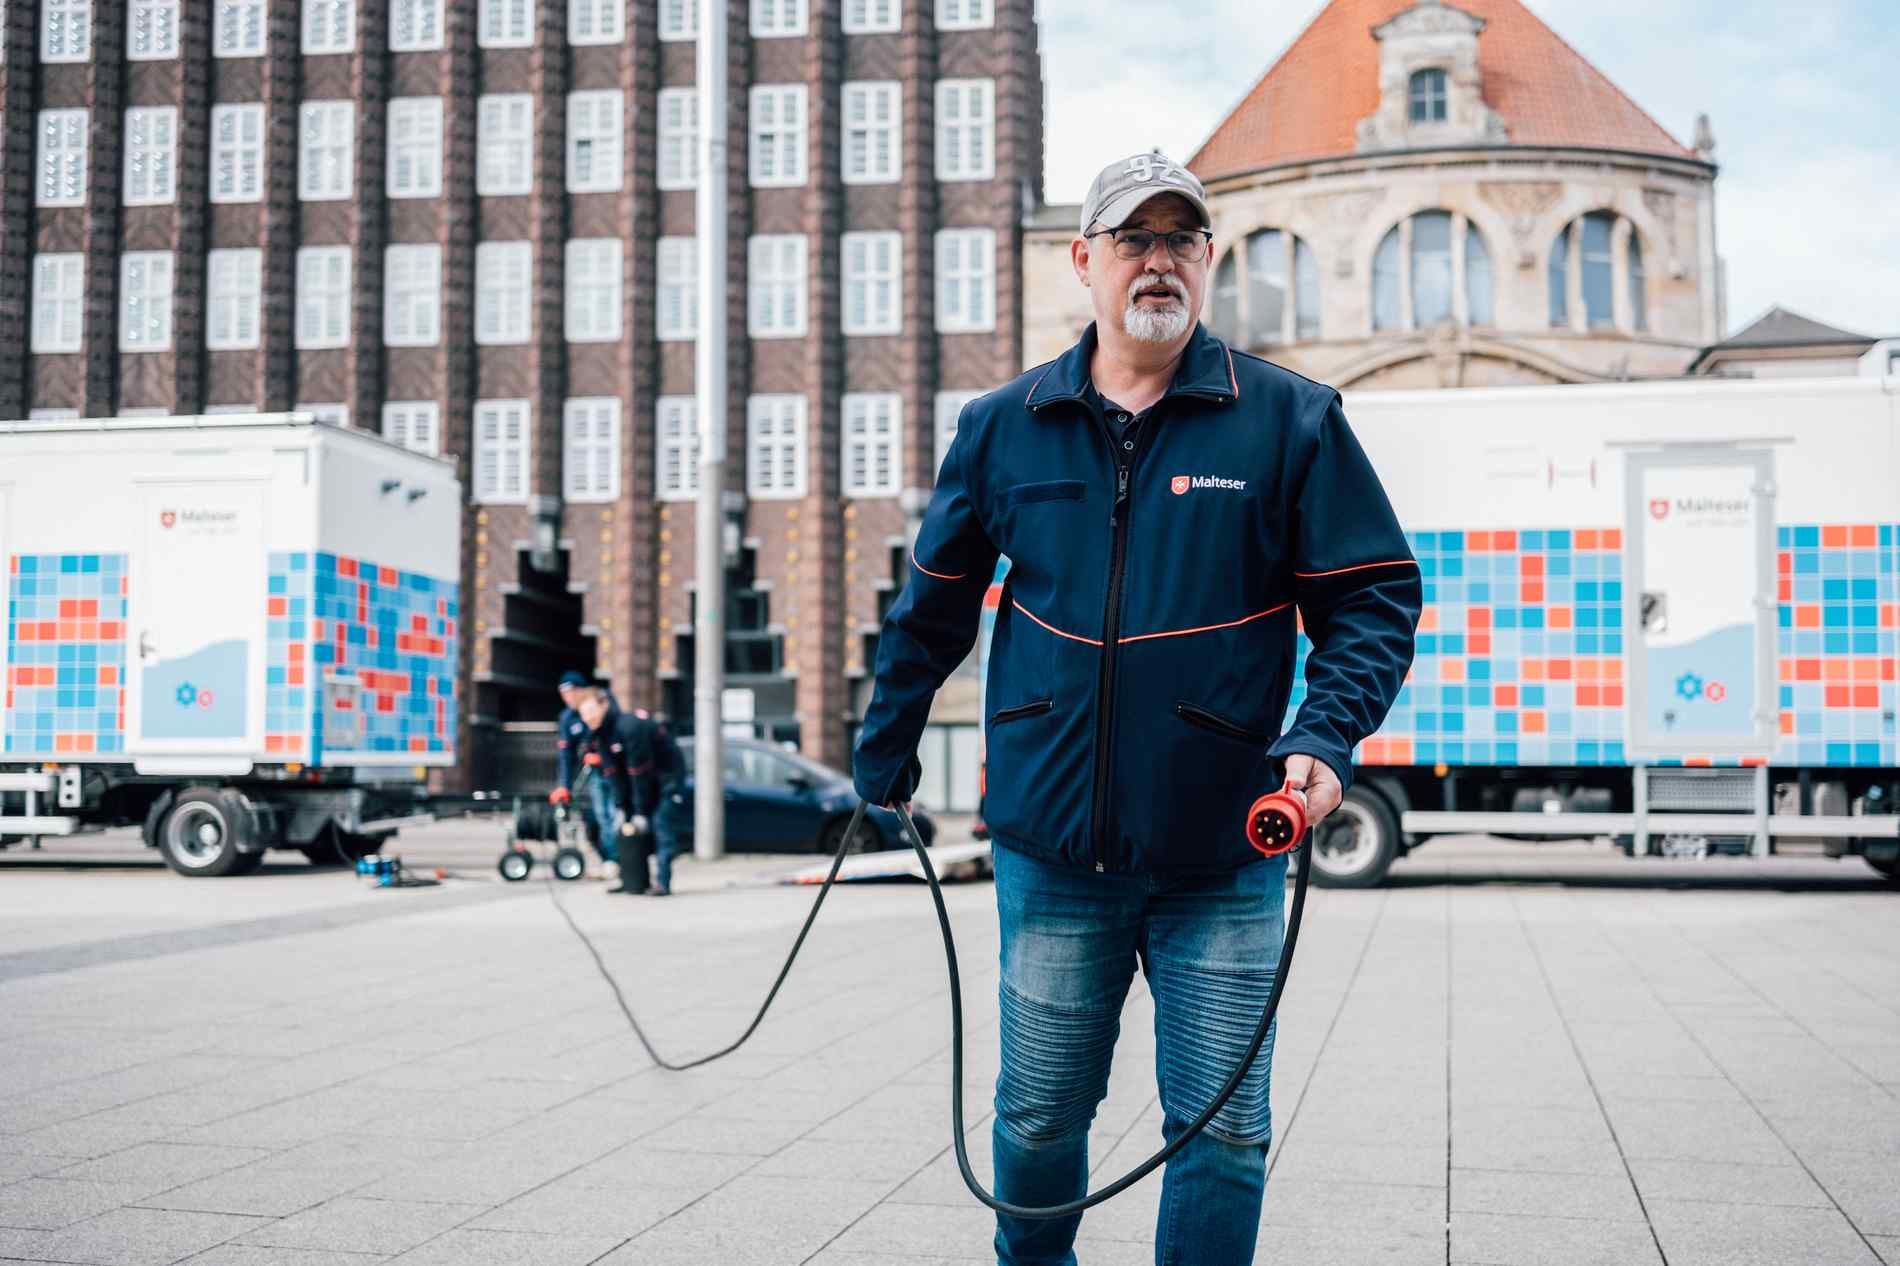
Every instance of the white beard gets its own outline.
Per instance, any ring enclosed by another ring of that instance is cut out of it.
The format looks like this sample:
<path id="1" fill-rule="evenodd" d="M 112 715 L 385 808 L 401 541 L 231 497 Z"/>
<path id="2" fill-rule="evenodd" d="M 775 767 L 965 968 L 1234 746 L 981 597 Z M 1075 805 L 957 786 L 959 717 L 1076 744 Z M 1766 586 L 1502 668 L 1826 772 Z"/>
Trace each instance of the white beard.
<path id="1" fill-rule="evenodd" d="M 1191 319 L 1187 309 L 1186 287 L 1177 278 L 1153 273 L 1145 273 L 1131 284 L 1122 321 L 1124 332 L 1135 341 L 1157 344 L 1163 344 L 1176 340 L 1188 331 Z M 1159 309 L 1143 307 L 1136 296 L 1140 290 L 1154 286 L 1158 282 L 1174 292 L 1175 304 Z"/>

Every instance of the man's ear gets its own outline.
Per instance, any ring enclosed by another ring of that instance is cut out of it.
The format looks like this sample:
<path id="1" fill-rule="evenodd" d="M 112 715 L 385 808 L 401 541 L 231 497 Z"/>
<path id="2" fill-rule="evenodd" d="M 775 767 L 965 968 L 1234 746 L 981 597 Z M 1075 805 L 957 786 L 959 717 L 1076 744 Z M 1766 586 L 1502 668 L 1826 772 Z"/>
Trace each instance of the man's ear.
<path id="1" fill-rule="evenodd" d="M 1088 271 L 1090 252 L 1090 243 L 1088 239 L 1079 236 L 1072 240 L 1071 249 L 1072 265 L 1078 278 L 1086 288 L 1091 284 Z"/>

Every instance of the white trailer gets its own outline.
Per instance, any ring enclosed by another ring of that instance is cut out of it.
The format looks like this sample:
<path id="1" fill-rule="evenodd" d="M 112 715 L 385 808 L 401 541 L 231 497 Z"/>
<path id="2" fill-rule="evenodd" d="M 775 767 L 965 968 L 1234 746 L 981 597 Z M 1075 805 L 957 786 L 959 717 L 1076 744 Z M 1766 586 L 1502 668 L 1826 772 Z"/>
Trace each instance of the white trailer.
<path id="1" fill-rule="evenodd" d="M 428 771 L 456 761 L 461 490 L 448 463 L 298 414 L 0 423 L 0 563 L 6 571 L 7 611 L 0 652 L 6 707 L 0 722 L 0 844 L 134 822 L 179 873 L 219 876 L 252 870 L 269 847 L 298 848 L 321 860 L 364 849 L 402 822 Z"/>
<path id="2" fill-rule="evenodd" d="M 1858 854 L 1889 877 L 1900 862 L 1900 764 L 1894 716 L 1900 697 L 1900 378 L 1874 375 L 1842 380 L 1713 381 L 1351 394 L 1346 414 L 1379 471 L 1421 564 L 1426 596 L 1414 669 L 1382 731 L 1360 748 L 1356 788 L 1317 842 L 1315 868 L 1333 885 L 1377 884 L 1395 856 L 1437 834 L 1483 832 L 1526 838 L 1612 837 L 1635 855 L 1769 854 L 1796 842 L 1835 856 Z"/>

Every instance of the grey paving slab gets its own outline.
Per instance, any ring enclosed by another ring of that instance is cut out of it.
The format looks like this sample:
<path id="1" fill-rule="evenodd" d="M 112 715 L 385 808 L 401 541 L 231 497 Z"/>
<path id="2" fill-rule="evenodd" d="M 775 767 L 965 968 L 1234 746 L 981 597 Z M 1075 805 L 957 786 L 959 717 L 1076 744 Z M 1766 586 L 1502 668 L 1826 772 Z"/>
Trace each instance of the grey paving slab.
<path id="1" fill-rule="evenodd" d="M 1445 1235 L 1411 1235 L 1400 1232 L 1350 1227 L 1293 1227 L 1264 1225 L 1257 1240 L 1256 1262 L 1268 1266 L 1283 1262 L 1314 1266 L 1367 1266 L 1370 1262 L 1383 1266 L 1441 1266 L 1445 1261 Z M 1153 1249 L 1145 1245 L 1128 1245 L 1127 1266 L 1153 1266 Z"/>
<path id="2" fill-rule="evenodd" d="M 1451 1177 L 1450 1206 L 1453 1212 L 1462 1212 L 1642 1222 L 1645 1218 L 1636 1191 L 1626 1175 L 1570 1174 L 1454 1168 Z"/>
<path id="3" fill-rule="evenodd" d="M 1664 1260 L 1647 1225 L 1637 1222 L 1456 1211 L 1451 1217 L 1449 1262 L 1497 1266 L 1531 1261 L 1541 1266 L 1660 1266 Z"/>
<path id="4" fill-rule="evenodd" d="M 1900 1157 L 1887 1154 L 1843 1151 L 1831 1149 L 1803 1149 L 1801 1156 L 1802 1162 L 1860 1231 L 1868 1235 L 1900 1236 Z"/>
<path id="5" fill-rule="evenodd" d="M 463 1228 L 454 1230 L 389 1260 L 407 1266 L 583 1266 L 596 1261 L 618 1247 L 622 1241 L 612 1236 L 595 1235 L 585 1236 L 540 1234 Z"/>
<path id="6" fill-rule="evenodd" d="M 411 1202 L 347 1197 L 330 1200 L 314 1208 L 256 1229 L 242 1237 L 243 1242 L 251 1244 L 389 1254 L 406 1251 L 484 1212 L 480 1205 Z"/>
<path id="7" fill-rule="evenodd" d="M 103 1266 L 162 1266 L 229 1240 L 258 1224 L 258 1219 L 218 1214 L 132 1208 L 120 1208 L 54 1232 L 47 1232 L 35 1251 L 44 1260 L 91 1263 Z"/>
<path id="8" fill-rule="evenodd" d="M 654 1226 L 709 1193 L 696 1187 L 630 1185 L 614 1189 L 584 1186 L 562 1179 L 514 1198 L 470 1223 L 473 1228 L 559 1235 L 603 1234 L 615 1237 L 609 1248 Z"/>
<path id="9" fill-rule="evenodd" d="M 1630 1172 L 1641 1195 L 1646 1199 L 1675 1199 L 1727 1203 L 1824 1207 L 1830 1204 L 1829 1195 L 1818 1186 L 1806 1168 L 1793 1164 L 1767 1166 L 1700 1161 L 1633 1159 L 1630 1163 Z"/>
<path id="10" fill-rule="evenodd" d="M 79 1163 L 54 1172 L 53 1177 L 120 1183 L 142 1187 L 141 1195 L 160 1191 L 210 1175 L 237 1168 L 264 1158 L 269 1154 L 262 1149 L 223 1147 L 155 1142 L 133 1146 L 104 1157 Z"/>
<path id="11" fill-rule="evenodd" d="M 33 1230 L 56 1230 L 132 1203 L 143 1193 L 142 1184 L 32 1178 L 0 1186 L 0 1227 Z"/>
<path id="12" fill-rule="evenodd" d="M 254 1164 L 140 1197 L 138 1203 L 146 1207 L 283 1217 L 314 1206 L 364 1185 L 366 1176 L 358 1169 L 270 1168 Z"/>
<path id="13" fill-rule="evenodd" d="M 1844 1216 L 1833 1210 L 1655 1200 L 1648 1205 L 1656 1234 L 1673 1266 L 1781 1266 L 1795 1261 L 1805 1266 L 1880 1266 L 1878 1257 Z"/>
<path id="14" fill-rule="evenodd" d="M 328 1251 L 226 1244 L 189 1257 L 180 1266 L 372 1266 L 388 1259 L 382 1255 L 347 1253 Z"/>

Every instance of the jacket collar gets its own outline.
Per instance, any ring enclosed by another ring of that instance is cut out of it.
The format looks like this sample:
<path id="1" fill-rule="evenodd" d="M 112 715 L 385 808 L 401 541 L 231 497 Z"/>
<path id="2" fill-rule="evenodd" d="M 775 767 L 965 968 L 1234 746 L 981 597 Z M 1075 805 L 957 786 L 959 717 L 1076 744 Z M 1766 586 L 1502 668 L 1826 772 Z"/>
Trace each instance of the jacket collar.
<path id="1" fill-rule="evenodd" d="M 1196 324 L 1165 398 L 1180 395 L 1197 396 L 1225 404 L 1239 399 L 1238 385 L 1231 350 L 1201 324 Z M 1097 342 L 1095 322 L 1090 322 L 1075 345 L 1047 366 L 1033 385 L 1025 403 L 1032 412 L 1059 401 L 1086 400 L 1091 384 L 1090 366 Z"/>

